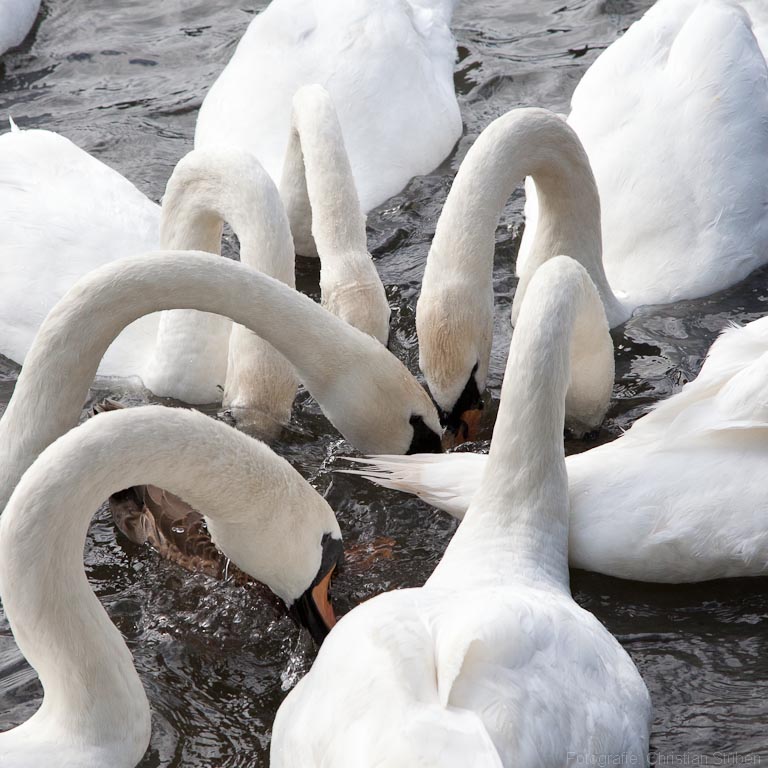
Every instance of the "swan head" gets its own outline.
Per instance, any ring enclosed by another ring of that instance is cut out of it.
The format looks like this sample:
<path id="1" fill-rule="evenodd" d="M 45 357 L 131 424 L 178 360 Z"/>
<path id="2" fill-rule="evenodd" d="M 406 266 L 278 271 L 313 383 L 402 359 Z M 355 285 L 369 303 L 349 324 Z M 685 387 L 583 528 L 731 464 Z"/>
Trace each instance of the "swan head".
<path id="1" fill-rule="evenodd" d="M 304 383 L 313 395 L 330 421 L 348 441 L 364 454 L 394 454 L 433 453 L 442 451 L 442 428 L 437 409 L 428 394 L 403 364 L 376 340 L 354 329 L 347 327 L 347 334 L 354 335 L 355 350 L 348 348 L 349 354 L 333 366 L 314 365 L 302 371 Z"/>
<path id="2" fill-rule="evenodd" d="M 478 430 L 489 363 L 492 335 L 492 295 L 482 302 L 467 295 L 467 286 L 452 286 L 449 281 L 433 282 L 435 289 L 422 293 L 417 306 L 416 323 L 419 345 L 419 363 L 435 402 L 439 409 L 441 422 L 446 428 L 448 442 L 455 444 L 475 438 Z"/>
<path id="3" fill-rule="evenodd" d="M 331 580 L 335 570 L 341 564 L 343 557 L 342 540 L 325 533 L 322 540 L 321 566 L 311 584 L 288 608 L 290 617 L 299 625 L 306 628 L 317 644 L 321 644 L 336 622 L 335 614 L 329 594 Z"/>

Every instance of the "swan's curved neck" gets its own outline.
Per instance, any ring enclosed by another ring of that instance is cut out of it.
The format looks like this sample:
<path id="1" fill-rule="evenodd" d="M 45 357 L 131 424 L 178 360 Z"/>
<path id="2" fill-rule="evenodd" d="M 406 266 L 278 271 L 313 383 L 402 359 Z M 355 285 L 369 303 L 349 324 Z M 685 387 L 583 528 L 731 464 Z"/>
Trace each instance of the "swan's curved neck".
<path id="1" fill-rule="evenodd" d="M 149 707 L 129 651 L 89 586 L 83 568 L 83 549 L 89 521 L 101 502 L 118 489 L 149 482 L 171 490 L 201 510 L 217 525 L 217 544 L 234 559 L 229 543 L 246 542 L 256 550 L 267 530 L 269 541 L 262 544 L 268 560 L 270 551 L 281 550 L 282 571 L 295 571 L 294 580 L 308 586 L 320 565 L 323 526 L 337 527 L 329 508 L 325 519 L 317 510 L 318 504 L 328 507 L 295 470 L 260 443 L 219 422 L 192 411 L 151 406 L 101 415 L 73 430 L 49 447 L 21 479 L 0 521 L 0 595 L 18 645 L 40 677 L 46 695 L 32 725 L 26 724 L 33 737 L 58 733 L 81 748 L 124 740 L 121 749 L 133 746 L 141 757 L 150 736 Z M 316 550 L 289 558 L 284 549 L 306 535 Z M 251 572 L 250 562 L 237 564 Z"/>
<path id="2" fill-rule="evenodd" d="M 293 287 L 295 283 L 295 257 L 288 221 L 276 187 L 254 156 L 239 149 L 219 148 L 193 150 L 179 162 L 168 183 L 163 200 L 161 227 L 161 247 L 167 249 L 197 249 L 219 254 L 223 222 L 229 223 L 240 241 L 240 261 Z M 207 402 L 219 400 L 217 386 L 225 387 L 224 401 L 267 412 L 279 421 L 288 417 L 297 382 L 289 366 L 263 340 L 236 328 L 230 338 L 231 322 L 223 317 L 186 311 L 166 313 L 162 319 L 153 355 L 142 375 L 146 384 L 157 394 L 174 396 L 192 402 Z"/>
<path id="3" fill-rule="evenodd" d="M 609 319 L 623 312 L 609 285 L 603 268 L 599 195 L 587 156 L 577 136 L 565 122 L 547 110 L 531 108 L 514 110 L 499 118 L 486 128 L 468 152 L 455 179 L 439 220 L 425 270 L 423 290 L 429 290 L 448 276 L 485 296 L 491 291 L 495 233 L 503 209 L 514 189 L 529 175 L 534 179 L 539 197 L 539 218 L 534 245 L 516 292 L 513 320 L 531 277 L 543 262 L 557 254 L 566 254 L 577 260 L 587 269 L 604 302 Z"/>
<path id="4" fill-rule="evenodd" d="M 296 240 L 298 251 L 307 255 L 320 254 L 323 272 L 329 271 L 333 274 L 349 273 L 357 259 L 370 260 L 367 250 L 365 223 L 337 115 L 329 94 L 320 86 L 308 86 L 298 91 L 293 100 L 292 124 L 284 165 L 280 190 Z"/>
<path id="5" fill-rule="evenodd" d="M 82 278 L 47 316 L 27 356 L 12 398 L 0 423 L 0 510 L 4 507 L 21 475 L 45 447 L 76 424 L 98 365 L 109 344 L 126 325 L 145 314 L 165 309 L 194 308 L 205 312 L 220 313 L 244 325 L 269 342 L 294 365 L 300 377 L 323 407 L 325 394 L 339 384 L 340 371 L 349 371 L 350 362 L 378 352 L 377 343 L 286 285 L 245 266 L 207 254 L 188 252 L 158 252 L 112 262 Z"/>
<path id="6" fill-rule="evenodd" d="M 238 149 L 217 148 L 192 151 L 179 162 L 168 183 L 163 199 L 160 240 L 160 248 L 170 250 L 199 250 L 219 254 L 223 222 L 229 223 L 240 242 L 240 261 L 293 287 L 295 283 L 294 253 L 286 217 L 274 184 L 253 155 Z"/>
<path id="7" fill-rule="evenodd" d="M 454 564 L 466 574 L 470 562 L 474 576 L 518 580 L 522 577 L 568 589 L 568 524 L 569 506 L 563 442 L 566 393 L 571 379 L 581 372 L 570 364 L 575 339 L 589 337 L 602 346 L 603 355 L 612 355 L 609 331 L 602 303 L 586 271 L 570 258 L 560 256 L 543 265 L 532 280 L 512 340 L 490 452 L 482 482 L 459 529 L 436 572 L 436 581 L 453 572 Z"/>

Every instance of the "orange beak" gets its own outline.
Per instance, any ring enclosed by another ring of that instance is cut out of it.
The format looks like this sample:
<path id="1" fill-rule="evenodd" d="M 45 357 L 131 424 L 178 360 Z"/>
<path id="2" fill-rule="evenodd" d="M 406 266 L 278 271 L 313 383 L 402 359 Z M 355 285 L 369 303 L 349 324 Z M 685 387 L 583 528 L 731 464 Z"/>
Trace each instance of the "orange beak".
<path id="1" fill-rule="evenodd" d="M 444 449 L 450 449 L 469 441 L 474 441 L 479 434 L 482 415 L 482 409 L 477 408 L 465 411 L 459 416 L 459 427 L 455 430 L 448 428 L 443 437 L 443 445 Z"/>
<path id="2" fill-rule="evenodd" d="M 331 579 L 336 567 L 335 563 L 324 578 L 320 580 L 316 586 L 311 591 L 313 601 L 328 631 L 335 625 L 337 620 L 335 614 L 329 595 Z"/>

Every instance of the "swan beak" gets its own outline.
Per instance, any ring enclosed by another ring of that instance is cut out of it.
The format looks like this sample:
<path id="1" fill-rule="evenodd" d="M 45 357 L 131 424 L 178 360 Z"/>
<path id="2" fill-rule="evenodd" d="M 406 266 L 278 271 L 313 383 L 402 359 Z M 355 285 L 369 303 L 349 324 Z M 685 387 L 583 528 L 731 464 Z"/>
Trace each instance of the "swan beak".
<path id="1" fill-rule="evenodd" d="M 289 608 L 289 614 L 297 624 L 306 628 L 319 646 L 336 623 L 336 618 L 329 594 L 332 576 L 343 556 L 342 540 L 332 538 L 327 533 L 323 538 L 323 552 L 320 570 L 312 584 Z"/>
<path id="2" fill-rule="evenodd" d="M 482 416 L 482 409 L 478 408 L 474 408 L 463 412 L 459 415 L 457 424 L 448 426 L 443 437 L 443 447 L 447 450 L 455 447 L 465 442 L 477 440 L 480 429 L 480 424 Z"/>
<path id="3" fill-rule="evenodd" d="M 331 601 L 329 593 L 332 577 L 336 567 L 334 564 L 328 573 L 311 591 L 312 599 L 316 609 L 321 618 L 322 623 L 325 631 L 323 637 L 324 638 L 335 624 L 337 620 L 335 614 Z M 321 638 L 318 642 L 322 642 Z"/>

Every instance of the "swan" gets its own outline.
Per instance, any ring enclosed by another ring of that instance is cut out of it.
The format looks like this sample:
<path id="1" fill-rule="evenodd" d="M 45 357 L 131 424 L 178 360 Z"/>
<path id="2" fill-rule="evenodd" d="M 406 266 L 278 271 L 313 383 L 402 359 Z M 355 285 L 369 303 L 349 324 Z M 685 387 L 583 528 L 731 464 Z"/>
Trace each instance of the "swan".
<path id="1" fill-rule="evenodd" d="M 41 0 L 4 0 L 0 5 L 0 56 L 7 50 L 21 44 L 29 33 L 39 12 Z"/>
<path id="2" fill-rule="evenodd" d="M 54 132 L 14 130 L 0 137 L 0 214 L 4 235 L 0 244 L 0 299 L 0 353 L 21 363 L 46 313 L 79 277 L 111 259 L 157 248 L 199 248 L 219 253 L 222 221 L 229 221 L 241 241 L 241 260 L 294 286 L 293 246 L 286 215 L 275 188 L 255 158 L 243 150 L 219 147 L 193 151 L 179 162 L 167 185 L 162 211 L 120 175 Z M 263 342 L 240 329 L 233 330 L 229 319 L 187 311 L 143 318 L 120 335 L 99 367 L 99 375 L 138 376 L 153 393 L 193 403 L 217 402 L 223 398 L 225 406 L 251 409 L 265 414 L 279 424 L 288 420 L 296 383 L 290 367 Z M 343 139 L 329 98 L 317 88 L 296 95 L 296 137 L 288 161 L 303 172 L 290 174 L 287 185 L 301 199 L 300 184 L 311 185 L 302 195 L 318 206 L 311 225 L 320 231 L 320 255 L 324 274 L 323 303 L 386 342 L 389 311 L 384 290 L 364 245 L 365 229 L 344 159 Z M 334 178 L 343 190 L 333 197 L 320 177 L 327 171 L 327 156 L 335 159 Z M 356 301 L 366 302 L 366 309 L 355 309 Z M 338 229 L 333 238 L 325 233 Z"/>
<path id="3" fill-rule="evenodd" d="M 738 4 L 728 0 L 659 0 L 593 63 L 575 89 L 568 122 L 582 142 L 594 173 L 602 205 L 603 264 L 609 285 L 622 302 L 627 314 L 640 305 L 668 303 L 708 295 L 737 283 L 768 260 L 768 72 L 765 56 L 768 45 L 768 15 L 760 2 Z M 516 267 L 523 281 L 540 262 L 542 254 L 531 247 L 536 235 L 537 208 L 534 184 L 526 184 L 526 227 Z M 746 9 L 761 23 L 753 31 Z"/>
<path id="4" fill-rule="evenodd" d="M 728 327 L 715 341 L 697 378 L 657 405 L 614 441 L 566 458 L 571 509 L 569 555 L 572 566 L 627 579 L 676 583 L 768 574 L 768 496 L 762 478 L 767 455 L 768 416 L 765 398 L 768 370 L 768 318 L 761 318 L 741 327 Z M 363 461 L 371 466 L 361 473 L 383 486 L 409 492 L 461 519 L 480 485 L 488 456 L 468 453 L 441 456 L 383 457 Z"/>
<path id="5" fill-rule="evenodd" d="M 267 585 L 290 606 L 292 614 L 321 634 L 334 621 L 326 590 L 341 552 L 341 535 L 334 513 L 318 493 L 285 461 L 260 442 L 195 411 L 149 406 L 99 416 L 68 432 L 46 449 L 23 475 L 0 520 L 0 598 L 18 646 L 39 675 L 44 691 L 43 703 L 28 721 L 0 735 L 0 763 L 5 768 L 35 768 L 54 765 L 64 768 L 132 768 L 141 760 L 150 740 L 150 708 L 128 648 L 89 587 L 81 561 L 88 524 L 99 504 L 113 491 L 140 482 L 153 482 L 176 491 L 205 511 L 214 540 L 240 567 Z"/>
<path id="6" fill-rule="evenodd" d="M 649 694 L 634 664 L 615 638 L 570 596 L 568 565 L 568 501 L 562 435 L 573 331 L 590 333 L 607 357 L 613 352 L 600 299 L 583 267 L 564 256 L 545 264 L 532 280 L 511 345 L 489 460 L 478 492 L 438 566 L 423 587 L 384 593 L 355 608 L 332 629 L 310 671 L 285 699 L 275 718 L 271 750 L 272 768 L 307 768 L 311 766 L 516 766 L 520 768 L 574 764 L 646 764 L 651 712 Z"/>
<path id="7" fill-rule="evenodd" d="M 441 427 L 433 403 L 412 375 L 384 346 L 278 280 L 236 262 L 200 252 L 155 252 L 110 262 L 80 279 L 49 313 L 29 351 L 9 403 L 0 421 L 0 511 L 25 470 L 49 444 L 77 424 L 87 393 L 105 350 L 125 326 L 147 313 L 165 309 L 181 308 L 222 313 L 267 341 L 295 367 L 298 376 L 340 433 L 366 453 L 441 450 Z"/>
<path id="8" fill-rule="evenodd" d="M 601 264 L 600 201 L 587 157 L 574 131 L 554 113 L 536 107 L 512 110 L 492 122 L 478 137 L 461 163 L 440 216 L 427 259 L 416 315 L 420 367 L 448 428 L 453 432 L 472 427 L 486 382 L 490 357 L 493 321 L 493 297 L 492 274 L 495 231 L 504 206 L 514 189 L 527 176 L 532 176 L 539 190 L 541 201 L 540 218 L 534 250 L 539 261 L 564 252 L 584 265 L 600 293 L 611 327 L 628 317 L 622 304 L 612 293 Z M 588 368 L 597 364 L 608 366 L 587 379 L 576 375 L 566 403 L 566 422 L 577 432 L 590 430 L 600 425 L 610 401 L 610 387 L 591 388 L 592 380 L 606 382 L 613 377 L 613 359 L 594 360 L 593 338 L 576 338 L 573 365 Z M 521 275 L 513 307 L 513 321 L 534 270 Z"/>
<path id="9" fill-rule="evenodd" d="M 303 84 L 318 83 L 327 88 L 337 109 L 363 211 L 369 211 L 401 190 L 413 176 L 430 172 L 448 155 L 462 134 L 462 123 L 454 88 L 453 69 L 457 49 L 449 27 L 456 0 L 335 0 L 332 4 L 321 0 L 275 0 L 251 22 L 232 58 L 205 97 L 196 123 L 195 148 L 223 144 L 246 148 L 255 154 L 275 181 L 280 177 L 288 136 L 292 93 Z"/>

